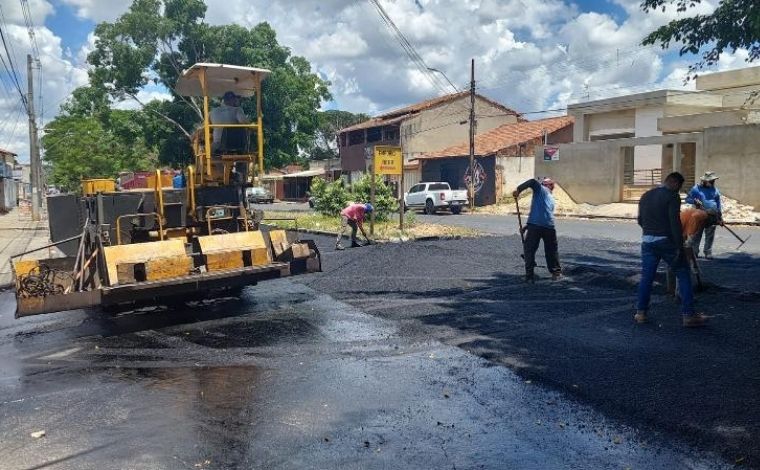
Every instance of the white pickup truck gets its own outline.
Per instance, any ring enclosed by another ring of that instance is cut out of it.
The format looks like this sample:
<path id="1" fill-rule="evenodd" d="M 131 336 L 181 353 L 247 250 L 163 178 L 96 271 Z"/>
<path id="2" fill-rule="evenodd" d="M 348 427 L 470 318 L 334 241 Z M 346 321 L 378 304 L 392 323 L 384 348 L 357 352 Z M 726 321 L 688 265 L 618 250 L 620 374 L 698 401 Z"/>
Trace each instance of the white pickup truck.
<path id="1" fill-rule="evenodd" d="M 449 210 L 454 214 L 459 214 L 464 206 L 468 204 L 467 190 L 452 190 L 447 182 L 425 182 L 413 186 L 404 196 L 404 209 L 423 208 L 426 214 L 433 214 L 438 210 L 445 209 Z"/>

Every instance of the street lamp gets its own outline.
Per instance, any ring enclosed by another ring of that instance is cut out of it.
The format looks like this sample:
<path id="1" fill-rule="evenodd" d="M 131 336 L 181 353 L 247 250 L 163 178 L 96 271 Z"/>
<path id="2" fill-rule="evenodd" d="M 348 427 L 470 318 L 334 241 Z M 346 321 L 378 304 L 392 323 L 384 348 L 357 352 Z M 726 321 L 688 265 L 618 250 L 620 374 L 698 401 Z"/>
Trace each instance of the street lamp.
<path id="1" fill-rule="evenodd" d="M 451 81 L 446 75 L 444 72 L 438 69 L 430 67 L 427 67 L 427 70 L 434 72 L 440 73 L 446 80 L 449 84 L 455 91 L 455 92 L 459 92 L 460 91 Z"/>

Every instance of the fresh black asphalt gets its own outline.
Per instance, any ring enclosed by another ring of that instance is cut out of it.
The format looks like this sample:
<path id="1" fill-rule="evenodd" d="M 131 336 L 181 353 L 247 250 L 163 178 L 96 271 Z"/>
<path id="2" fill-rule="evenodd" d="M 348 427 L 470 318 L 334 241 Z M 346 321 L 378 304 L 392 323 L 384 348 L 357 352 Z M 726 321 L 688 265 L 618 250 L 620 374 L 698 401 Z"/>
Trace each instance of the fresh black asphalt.
<path id="1" fill-rule="evenodd" d="M 336 252 L 329 237 L 316 237 L 323 254 L 324 272 L 247 287 L 240 298 L 115 314 L 92 311 L 77 311 L 13 320 L 14 301 L 10 291 L 0 295 L 0 469 L 204 468 L 393 468 L 570 468 L 651 469 L 760 467 L 760 334 L 760 259 L 753 255 L 731 254 L 703 264 L 710 288 L 699 296 L 698 306 L 713 317 L 710 326 L 701 330 L 683 330 L 675 303 L 657 290 L 650 325 L 633 325 L 632 314 L 638 264 L 636 243 L 589 237 L 559 239 L 567 279 L 554 283 L 545 276 L 532 286 L 522 282 L 518 236 L 376 245 Z M 42 439 L 30 436 L 41 429 L 47 433 Z"/>

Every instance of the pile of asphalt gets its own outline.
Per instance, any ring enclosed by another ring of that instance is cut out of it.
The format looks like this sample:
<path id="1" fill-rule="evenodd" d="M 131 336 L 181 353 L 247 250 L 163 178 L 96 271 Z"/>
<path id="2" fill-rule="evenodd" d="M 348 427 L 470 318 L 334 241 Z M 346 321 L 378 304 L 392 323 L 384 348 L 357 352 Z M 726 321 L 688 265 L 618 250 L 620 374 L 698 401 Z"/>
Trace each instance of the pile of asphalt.
<path id="1" fill-rule="evenodd" d="M 600 240 L 560 240 L 560 251 L 567 278 L 558 282 L 549 281 L 547 272 L 537 269 L 542 278 L 534 285 L 523 283 L 518 236 L 380 245 L 334 253 L 322 239 L 324 272 L 302 278 L 310 287 L 352 304 L 366 312 L 396 321 L 413 335 L 422 332 L 514 370 L 526 379 L 549 386 L 652 434 L 653 440 L 662 433 L 722 453 L 727 459 L 760 468 L 760 331 L 759 258 L 737 253 L 701 263 L 708 289 L 697 297 L 697 307 L 713 317 L 708 328 L 693 330 L 682 328 L 677 304 L 665 295 L 661 282 L 656 287 L 648 325 L 635 325 L 632 320 L 639 265 L 637 244 Z M 540 251 L 537 262 L 543 264 Z"/>

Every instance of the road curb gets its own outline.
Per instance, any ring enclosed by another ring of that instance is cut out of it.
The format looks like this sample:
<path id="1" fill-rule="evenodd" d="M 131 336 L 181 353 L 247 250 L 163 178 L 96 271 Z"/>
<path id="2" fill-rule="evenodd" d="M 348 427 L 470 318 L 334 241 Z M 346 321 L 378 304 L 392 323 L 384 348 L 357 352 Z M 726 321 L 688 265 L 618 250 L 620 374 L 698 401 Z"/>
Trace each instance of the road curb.
<path id="1" fill-rule="evenodd" d="M 430 241 L 459 240 L 463 238 L 462 235 L 444 236 L 429 236 L 414 238 L 398 239 L 386 239 L 374 240 L 376 244 L 396 243 L 411 242 Z M 288 230 L 303 233 L 327 236 L 335 237 L 338 233 L 324 230 L 300 228 L 289 228 Z M 269 227 L 278 227 L 270 224 L 262 223 L 262 225 L 266 225 Z M 343 235 L 342 239 L 348 239 L 349 235 Z"/>
<path id="2" fill-rule="evenodd" d="M 586 219 L 597 220 L 628 221 L 635 222 L 637 217 L 610 216 L 587 214 L 589 215 L 575 214 L 559 214 L 559 213 L 554 216 L 558 218 L 582 220 Z M 745 221 L 726 221 L 727 225 L 738 226 L 760 226 L 760 221 L 751 222 Z M 518 214 L 514 211 L 513 211 L 502 214 L 478 213 L 469 213 L 469 215 L 497 216 L 506 215 L 514 216 Z"/>

